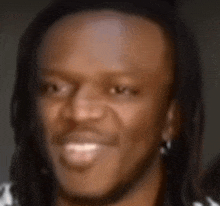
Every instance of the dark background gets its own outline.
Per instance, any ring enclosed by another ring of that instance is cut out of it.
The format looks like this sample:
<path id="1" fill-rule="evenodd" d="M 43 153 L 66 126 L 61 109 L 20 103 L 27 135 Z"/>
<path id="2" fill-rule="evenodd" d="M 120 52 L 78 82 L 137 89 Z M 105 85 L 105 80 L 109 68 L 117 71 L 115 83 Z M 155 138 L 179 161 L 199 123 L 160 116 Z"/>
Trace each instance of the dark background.
<path id="1" fill-rule="evenodd" d="M 203 69 L 205 90 L 204 90 L 206 110 L 206 122 L 204 142 L 203 161 L 205 167 L 207 167 L 208 163 L 220 150 L 220 108 L 219 110 L 220 102 L 220 0 L 179 0 L 178 5 L 180 14 L 185 20 L 190 29 L 194 32 L 197 38 L 199 46 L 201 50 L 201 57 Z M 17 45 L 20 36 L 29 23 L 37 13 L 49 3 L 49 0 L 0 0 L 0 183 L 8 181 L 9 177 L 8 171 L 12 154 L 14 149 L 13 135 L 13 131 L 10 126 L 9 121 L 9 106 L 14 83 Z"/>

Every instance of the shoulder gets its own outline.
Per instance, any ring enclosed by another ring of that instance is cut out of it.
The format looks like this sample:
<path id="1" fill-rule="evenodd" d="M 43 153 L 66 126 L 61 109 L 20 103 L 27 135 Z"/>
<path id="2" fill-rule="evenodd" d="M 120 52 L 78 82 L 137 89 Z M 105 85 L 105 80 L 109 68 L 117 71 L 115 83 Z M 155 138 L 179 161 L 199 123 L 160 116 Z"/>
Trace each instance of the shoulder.
<path id="1" fill-rule="evenodd" d="M 2 183 L 4 184 L 0 184 L 0 206 L 11 206 L 15 205 L 15 202 L 12 195 L 10 189 L 11 191 L 11 183 Z"/>
<path id="2" fill-rule="evenodd" d="M 207 167 L 200 176 L 197 184 L 199 184 L 197 186 L 199 189 L 200 194 L 207 196 L 206 201 L 208 201 L 209 204 L 213 206 L 217 206 L 220 205 L 220 154 L 219 154 L 208 163 Z"/>
<path id="3" fill-rule="evenodd" d="M 220 204 L 215 201 L 211 198 L 210 197 L 206 197 L 206 205 L 213 206 L 220 206 Z M 193 206 L 204 206 L 204 204 L 199 202 L 195 202 L 194 201 Z"/>

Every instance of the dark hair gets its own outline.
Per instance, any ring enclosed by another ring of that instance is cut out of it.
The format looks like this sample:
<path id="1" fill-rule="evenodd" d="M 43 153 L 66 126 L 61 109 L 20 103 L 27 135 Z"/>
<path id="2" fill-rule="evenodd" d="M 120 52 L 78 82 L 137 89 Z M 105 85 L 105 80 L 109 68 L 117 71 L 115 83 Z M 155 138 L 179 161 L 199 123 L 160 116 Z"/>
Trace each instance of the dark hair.
<path id="1" fill-rule="evenodd" d="M 55 181 L 53 175 L 42 175 L 42 168 L 47 167 L 51 167 L 49 162 L 45 160 L 45 149 L 42 143 L 42 134 L 40 122 L 37 116 L 35 99 L 37 86 L 37 78 L 36 53 L 38 47 L 45 33 L 52 24 L 59 19 L 67 15 L 83 11 L 96 11 L 104 9 L 110 9 L 132 15 L 136 15 L 149 18 L 160 24 L 166 31 L 174 45 L 176 66 L 175 69 L 174 98 L 178 101 L 183 119 L 180 137 L 172 143 L 172 147 L 165 159 L 168 176 L 166 198 L 170 205 L 190 205 L 196 198 L 195 185 L 194 181 L 198 175 L 200 168 L 201 151 L 204 115 L 203 106 L 201 68 L 199 62 L 198 51 L 193 36 L 188 29 L 180 20 L 174 8 L 163 1 L 150 0 L 139 3 L 118 2 L 110 3 L 98 3 L 94 1 L 85 4 L 77 1 L 61 0 L 63 1 L 56 1 L 40 12 L 21 37 L 18 51 L 17 62 L 17 70 L 15 87 L 11 107 L 11 123 L 15 132 L 15 136 L 16 150 L 13 157 L 11 167 L 11 179 L 14 184 L 13 190 L 15 196 L 19 201 L 22 206 L 27 205 L 38 206 L 51 205 L 54 199 L 54 190 Z"/>
<path id="2" fill-rule="evenodd" d="M 199 186 L 199 191 L 201 194 L 201 196 L 205 196 L 205 195 L 210 197 L 215 201 L 216 201 L 220 202 L 220 192 L 219 194 L 220 188 L 220 154 L 217 155 L 217 156 L 210 161 L 208 166 L 207 168 L 200 177 Z"/>

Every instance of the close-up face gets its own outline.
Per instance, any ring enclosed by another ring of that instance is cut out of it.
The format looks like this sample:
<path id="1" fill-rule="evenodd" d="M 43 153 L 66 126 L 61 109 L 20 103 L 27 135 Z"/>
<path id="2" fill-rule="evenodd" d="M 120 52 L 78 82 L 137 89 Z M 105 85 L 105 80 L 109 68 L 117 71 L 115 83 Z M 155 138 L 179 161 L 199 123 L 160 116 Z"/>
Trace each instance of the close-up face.
<path id="1" fill-rule="evenodd" d="M 38 110 L 42 119 L 47 152 L 60 188 L 68 194 L 73 195 L 93 197 L 101 197 L 113 191 L 119 186 L 132 181 L 135 176 L 145 164 L 147 177 L 160 163 L 160 153 L 159 149 L 167 122 L 167 115 L 171 101 L 171 89 L 174 78 L 172 53 L 170 44 L 161 26 L 153 21 L 139 17 L 106 10 L 104 11 L 90 12 L 67 16 L 55 23 L 46 33 L 38 50 L 37 56 L 41 85 L 38 100 Z"/>

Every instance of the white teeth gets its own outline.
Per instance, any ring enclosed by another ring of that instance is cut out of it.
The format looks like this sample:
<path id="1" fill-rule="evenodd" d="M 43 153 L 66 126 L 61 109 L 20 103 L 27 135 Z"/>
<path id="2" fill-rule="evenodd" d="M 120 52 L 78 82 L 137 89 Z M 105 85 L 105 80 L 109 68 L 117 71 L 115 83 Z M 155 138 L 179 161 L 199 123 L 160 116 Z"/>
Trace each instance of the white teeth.
<path id="1" fill-rule="evenodd" d="M 66 144 L 66 149 L 69 150 L 80 152 L 92 151 L 96 149 L 97 149 L 98 145 L 93 143 L 88 143 L 80 144 L 76 143 L 72 143 L 67 145 Z"/>

